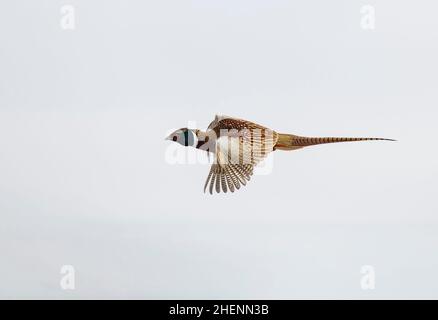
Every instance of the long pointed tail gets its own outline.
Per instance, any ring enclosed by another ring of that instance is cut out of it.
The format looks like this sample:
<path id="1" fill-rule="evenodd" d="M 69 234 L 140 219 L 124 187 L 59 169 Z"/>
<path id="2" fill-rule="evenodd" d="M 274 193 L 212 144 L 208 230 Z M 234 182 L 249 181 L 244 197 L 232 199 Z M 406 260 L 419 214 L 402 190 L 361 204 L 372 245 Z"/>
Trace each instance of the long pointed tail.
<path id="1" fill-rule="evenodd" d="M 339 137 L 305 137 L 288 134 L 279 134 L 278 140 L 275 146 L 275 149 L 286 150 L 293 150 L 308 146 L 323 144 L 345 142 L 368 141 L 380 140 L 393 141 L 397 140 L 382 138 L 361 138 Z"/>

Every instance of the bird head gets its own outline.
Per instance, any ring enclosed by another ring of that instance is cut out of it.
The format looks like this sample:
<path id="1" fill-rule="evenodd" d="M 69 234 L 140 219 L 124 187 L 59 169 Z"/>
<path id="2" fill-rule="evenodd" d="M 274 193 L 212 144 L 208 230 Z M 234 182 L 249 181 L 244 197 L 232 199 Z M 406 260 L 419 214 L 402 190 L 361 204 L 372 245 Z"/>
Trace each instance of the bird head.
<path id="1" fill-rule="evenodd" d="M 197 138 L 196 131 L 191 129 L 186 128 L 182 128 L 175 131 L 169 135 L 166 139 L 166 140 L 170 140 L 178 143 L 184 146 L 196 146 L 197 142 Z"/>

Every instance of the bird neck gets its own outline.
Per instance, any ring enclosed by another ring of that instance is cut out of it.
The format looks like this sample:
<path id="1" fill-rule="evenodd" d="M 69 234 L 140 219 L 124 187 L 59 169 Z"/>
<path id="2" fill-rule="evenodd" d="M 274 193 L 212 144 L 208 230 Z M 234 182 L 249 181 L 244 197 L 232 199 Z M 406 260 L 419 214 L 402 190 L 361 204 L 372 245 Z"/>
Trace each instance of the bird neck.
<path id="1" fill-rule="evenodd" d="M 196 149 L 201 149 L 207 151 L 211 148 L 208 147 L 211 142 L 211 140 L 208 133 L 201 130 L 195 130 L 195 132 L 197 139 Z"/>

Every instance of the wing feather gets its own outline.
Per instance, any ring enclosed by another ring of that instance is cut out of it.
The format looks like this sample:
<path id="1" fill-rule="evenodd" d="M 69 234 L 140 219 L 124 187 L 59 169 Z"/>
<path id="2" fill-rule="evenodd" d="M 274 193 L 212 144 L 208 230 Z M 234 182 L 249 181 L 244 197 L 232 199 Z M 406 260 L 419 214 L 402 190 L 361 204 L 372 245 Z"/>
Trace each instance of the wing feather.
<path id="1" fill-rule="evenodd" d="M 230 191 L 231 192 L 233 193 L 235 189 L 234 188 L 234 184 L 232 180 L 232 178 L 227 167 L 224 167 L 224 175 L 227 181 L 228 187 Z"/>
<path id="2" fill-rule="evenodd" d="M 226 174 L 224 168 L 221 168 L 221 183 L 222 189 L 224 193 L 227 193 L 227 187 L 226 178 Z"/>
<path id="3" fill-rule="evenodd" d="M 221 184 L 220 186 L 221 181 L 221 177 L 220 168 L 221 167 L 217 166 L 216 177 L 216 192 L 219 193 L 220 193 L 221 189 Z"/>
<path id="4" fill-rule="evenodd" d="M 209 182 L 212 176 L 213 172 L 213 166 L 212 166 L 209 173 L 205 183 L 204 189 L 204 193 L 205 192 Z"/>
<path id="5" fill-rule="evenodd" d="M 214 194 L 213 193 L 214 182 L 216 178 L 215 168 L 212 167 L 213 172 L 212 177 L 210 183 L 210 185 L 209 190 L 210 194 Z"/>

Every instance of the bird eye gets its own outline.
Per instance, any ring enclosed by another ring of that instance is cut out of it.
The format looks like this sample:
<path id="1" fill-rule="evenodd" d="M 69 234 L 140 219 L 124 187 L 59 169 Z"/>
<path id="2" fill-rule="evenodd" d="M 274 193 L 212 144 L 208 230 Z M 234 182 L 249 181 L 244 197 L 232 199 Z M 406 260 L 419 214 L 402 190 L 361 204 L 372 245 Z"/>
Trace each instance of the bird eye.
<path id="1" fill-rule="evenodd" d="M 179 140 L 178 139 L 178 137 L 177 136 L 173 136 L 172 140 L 175 141 Z"/>

